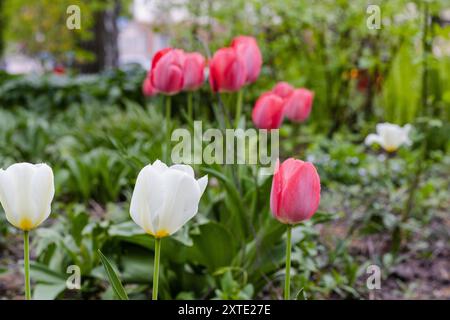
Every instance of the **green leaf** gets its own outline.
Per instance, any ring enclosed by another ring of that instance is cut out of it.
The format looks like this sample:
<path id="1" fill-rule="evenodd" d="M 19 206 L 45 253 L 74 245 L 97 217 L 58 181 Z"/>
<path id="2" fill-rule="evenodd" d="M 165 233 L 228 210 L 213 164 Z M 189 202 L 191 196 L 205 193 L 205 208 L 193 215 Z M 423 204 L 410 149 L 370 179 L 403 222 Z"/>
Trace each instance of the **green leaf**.
<path id="1" fill-rule="evenodd" d="M 56 283 L 54 284 L 37 284 L 34 289 L 33 294 L 33 299 L 36 300 L 54 300 L 60 293 L 64 291 L 66 287 L 66 283 Z"/>
<path id="2" fill-rule="evenodd" d="M 65 284 L 66 279 L 65 275 L 49 269 L 46 265 L 36 262 L 31 262 L 30 267 L 31 278 L 35 281 L 44 283 L 49 284 L 59 284 L 63 283 Z"/>
<path id="3" fill-rule="evenodd" d="M 213 272 L 222 267 L 230 266 L 234 257 L 237 252 L 234 240 L 230 232 L 223 226 L 215 222 L 210 222 L 199 227 L 200 233 L 192 236 L 194 244 L 193 247 L 189 248 L 193 258 L 196 262 L 206 266 L 211 272 Z"/>
<path id="4" fill-rule="evenodd" d="M 128 300 L 128 297 L 126 292 L 116 272 L 113 267 L 109 261 L 103 254 L 99 249 L 98 252 L 102 263 L 108 276 L 109 281 L 116 295 L 122 300 Z"/>
<path id="5" fill-rule="evenodd" d="M 225 186 L 227 199 L 226 204 L 228 210 L 231 216 L 233 223 L 231 228 L 237 232 L 241 232 L 240 237 L 245 237 L 249 229 L 249 218 L 247 215 L 247 210 L 243 204 L 243 200 L 232 178 L 214 169 L 210 168 L 201 168 L 202 172 L 206 173 L 216 178 L 223 183 L 224 188 Z M 232 174 L 229 171 L 228 173 L 231 177 Z"/>

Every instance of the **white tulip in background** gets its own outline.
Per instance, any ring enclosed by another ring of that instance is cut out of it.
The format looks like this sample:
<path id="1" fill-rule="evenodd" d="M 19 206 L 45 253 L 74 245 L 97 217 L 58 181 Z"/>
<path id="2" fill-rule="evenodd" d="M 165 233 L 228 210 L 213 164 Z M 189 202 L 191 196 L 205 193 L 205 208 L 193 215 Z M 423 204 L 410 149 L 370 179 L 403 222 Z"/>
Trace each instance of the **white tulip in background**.
<path id="1" fill-rule="evenodd" d="M 6 170 L 0 169 L 0 201 L 6 214 L 7 220 L 14 226 L 22 230 L 27 231 L 35 228 L 49 217 L 51 209 L 51 203 L 54 196 L 54 179 L 52 170 L 48 165 L 44 164 L 16 163 L 7 168 Z"/>
<path id="2" fill-rule="evenodd" d="M 208 179 L 207 175 L 197 180 L 195 178 L 193 168 L 187 165 L 174 165 L 170 167 L 157 159 L 152 165 L 148 165 L 141 170 L 138 176 L 131 201 L 130 210 L 131 216 L 135 223 L 141 227 L 147 233 L 157 238 L 160 238 L 171 235 L 178 230 L 197 213 L 200 199 L 207 185 Z"/>
<path id="3" fill-rule="evenodd" d="M 370 134 L 366 137 L 365 142 L 366 145 L 371 145 L 375 143 L 379 144 L 385 151 L 389 152 L 393 152 L 397 150 L 401 145 L 410 145 L 411 141 L 409 137 L 409 133 L 412 127 L 410 124 L 407 124 L 403 127 L 395 124 L 385 123 L 377 124 L 376 129 L 377 134 Z"/>

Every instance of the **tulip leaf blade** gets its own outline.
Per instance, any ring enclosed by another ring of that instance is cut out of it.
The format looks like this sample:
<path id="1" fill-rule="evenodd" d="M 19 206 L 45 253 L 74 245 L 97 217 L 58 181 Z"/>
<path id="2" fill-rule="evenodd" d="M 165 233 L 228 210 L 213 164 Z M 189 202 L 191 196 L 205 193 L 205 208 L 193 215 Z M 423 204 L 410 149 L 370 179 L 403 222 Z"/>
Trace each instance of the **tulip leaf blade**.
<path id="1" fill-rule="evenodd" d="M 192 236 L 194 245 L 188 249 L 191 256 L 196 262 L 205 266 L 213 273 L 222 268 L 231 266 L 233 259 L 238 252 L 238 248 L 231 232 L 222 225 L 216 222 L 211 221 L 198 227 L 200 230 L 199 234 Z"/>
<path id="2" fill-rule="evenodd" d="M 108 277 L 110 283 L 115 293 L 119 298 L 121 300 L 128 300 L 128 296 L 117 274 L 112 265 L 107 258 L 103 254 L 99 249 L 98 251 L 98 255 L 99 253 L 100 258 Z"/>

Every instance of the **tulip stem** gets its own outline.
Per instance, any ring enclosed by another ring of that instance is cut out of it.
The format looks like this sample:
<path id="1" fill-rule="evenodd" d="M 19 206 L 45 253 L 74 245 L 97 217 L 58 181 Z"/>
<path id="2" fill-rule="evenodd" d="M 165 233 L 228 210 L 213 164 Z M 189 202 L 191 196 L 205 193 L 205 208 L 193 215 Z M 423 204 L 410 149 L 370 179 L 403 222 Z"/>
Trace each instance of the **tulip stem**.
<path id="1" fill-rule="evenodd" d="M 166 125 L 166 134 L 165 149 L 164 160 L 166 164 L 167 164 L 169 160 L 169 156 L 171 140 L 170 128 L 171 124 L 171 98 L 170 96 L 166 96 L 166 111 L 165 117 Z"/>
<path id="2" fill-rule="evenodd" d="M 291 242 L 292 226 L 288 224 L 287 229 L 287 234 L 286 253 L 285 282 L 284 299 L 286 300 L 290 300 L 290 278 L 291 258 Z"/>
<path id="3" fill-rule="evenodd" d="M 236 110 L 235 119 L 235 128 L 238 128 L 242 111 L 243 89 L 240 89 L 238 93 Z"/>
<path id="4" fill-rule="evenodd" d="M 29 247 L 29 231 L 24 231 L 24 266 L 25 286 L 25 299 L 27 300 L 31 300 L 30 276 Z"/>
<path id="5" fill-rule="evenodd" d="M 187 95 L 187 107 L 188 117 L 189 121 L 193 122 L 193 94 L 192 92 L 188 92 Z"/>
<path id="6" fill-rule="evenodd" d="M 159 271 L 160 259 L 161 239 L 159 238 L 155 238 L 155 249 L 154 266 L 153 283 L 152 300 L 157 300 L 158 294 Z"/>

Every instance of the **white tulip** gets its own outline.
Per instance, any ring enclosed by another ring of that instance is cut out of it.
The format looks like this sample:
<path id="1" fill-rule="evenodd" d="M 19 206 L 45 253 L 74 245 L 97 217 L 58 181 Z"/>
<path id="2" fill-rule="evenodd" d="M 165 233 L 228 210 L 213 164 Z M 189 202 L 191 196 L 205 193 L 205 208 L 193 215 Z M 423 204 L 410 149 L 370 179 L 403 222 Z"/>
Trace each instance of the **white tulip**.
<path id="1" fill-rule="evenodd" d="M 7 220 L 14 226 L 25 231 L 28 231 L 35 228 L 49 217 L 51 210 L 51 203 L 54 196 L 54 179 L 52 170 L 48 165 L 44 164 L 16 163 L 7 168 L 6 170 L 0 169 L 0 201 L 6 214 Z"/>
<path id="2" fill-rule="evenodd" d="M 145 232 L 158 238 L 160 238 L 171 235 L 178 230 L 197 213 L 200 199 L 208 183 L 208 177 L 205 176 L 198 180 L 195 179 L 192 167 L 185 165 L 174 165 L 170 167 L 158 160 L 151 165 L 145 166 L 139 173 L 131 200 L 130 211 L 133 221 L 142 228 Z"/>
<path id="3" fill-rule="evenodd" d="M 385 123 L 381 123 L 376 125 L 376 130 L 377 134 L 370 134 L 366 137 L 365 142 L 366 145 L 371 145 L 375 143 L 379 144 L 382 148 L 388 152 L 393 152 L 397 150 L 401 145 L 410 145 L 411 141 L 409 137 L 409 133 L 412 127 L 409 123 L 402 127 L 395 124 Z"/>

